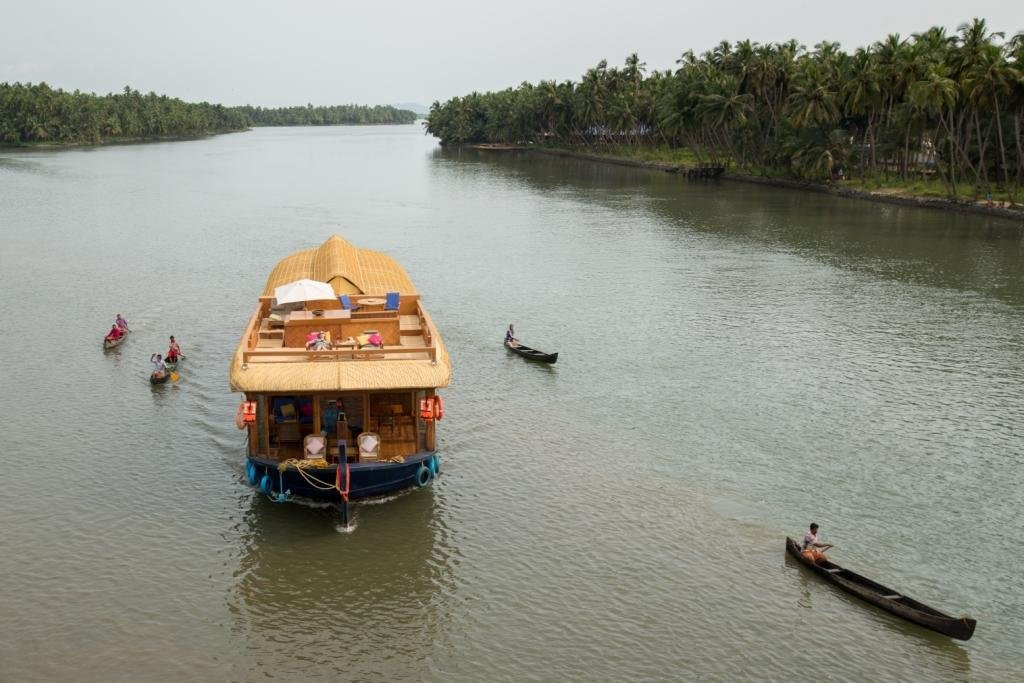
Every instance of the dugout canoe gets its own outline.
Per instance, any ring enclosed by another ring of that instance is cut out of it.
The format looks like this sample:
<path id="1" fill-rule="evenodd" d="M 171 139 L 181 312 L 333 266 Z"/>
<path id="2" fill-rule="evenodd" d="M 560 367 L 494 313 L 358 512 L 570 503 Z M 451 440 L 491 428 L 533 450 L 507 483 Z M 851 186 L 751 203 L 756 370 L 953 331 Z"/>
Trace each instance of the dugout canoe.
<path id="1" fill-rule="evenodd" d="M 843 590 L 896 616 L 921 626 L 959 640 L 969 640 L 975 632 L 976 620 L 964 616 L 953 617 L 898 592 L 829 561 L 817 564 L 802 555 L 798 543 L 788 536 L 786 542 L 786 551 L 812 572 Z"/>
<path id="2" fill-rule="evenodd" d="M 527 359 L 539 362 L 550 363 L 556 363 L 558 356 L 558 352 L 552 353 L 546 353 L 532 348 L 519 343 L 513 344 L 507 341 L 504 344 L 506 348 Z"/>

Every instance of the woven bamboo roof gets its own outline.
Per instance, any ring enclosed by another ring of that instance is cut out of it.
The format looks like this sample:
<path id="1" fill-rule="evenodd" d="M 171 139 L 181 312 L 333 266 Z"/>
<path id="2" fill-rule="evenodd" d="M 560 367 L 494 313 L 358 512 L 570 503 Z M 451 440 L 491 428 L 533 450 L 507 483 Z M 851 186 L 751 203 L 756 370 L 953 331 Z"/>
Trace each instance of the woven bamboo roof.
<path id="1" fill-rule="evenodd" d="M 437 339 L 437 361 L 421 360 L 336 361 L 261 363 L 248 363 L 243 369 L 242 346 L 238 349 L 232 361 L 230 383 L 234 391 L 269 393 L 407 389 L 446 387 L 451 377 L 450 359 L 442 343 Z"/>
<path id="2" fill-rule="evenodd" d="M 275 287 L 306 278 L 331 284 L 337 294 L 383 294 L 390 291 L 395 291 L 405 294 L 415 294 L 416 290 L 404 269 L 391 257 L 383 253 L 356 247 L 337 235 L 333 235 L 320 246 L 296 252 L 282 259 L 275 267 L 268 278 L 263 292 L 263 296 L 273 296 Z"/>
<path id="3" fill-rule="evenodd" d="M 448 386 L 451 376 L 450 358 L 436 328 L 424 310 L 423 314 L 432 349 L 425 348 L 421 359 L 393 357 L 383 359 L 307 360 L 302 356 L 261 359 L 257 362 L 246 362 L 248 339 L 242 338 L 232 360 L 229 381 L 233 390 L 256 393 L 284 393 L 433 388 Z M 391 257 L 379 252 L 355 247 L 335 234 L 318 247 L 297 252 L 280 261 L 268 277 L 263 296 L 273 296 L 275 287 L 303 278 L 329 282 L 338 294 L 382 294 L 395 291 L 405 294 L 418 294 L 404 269 Z M 253 319 L 259 321 L 259 312 Z"/>

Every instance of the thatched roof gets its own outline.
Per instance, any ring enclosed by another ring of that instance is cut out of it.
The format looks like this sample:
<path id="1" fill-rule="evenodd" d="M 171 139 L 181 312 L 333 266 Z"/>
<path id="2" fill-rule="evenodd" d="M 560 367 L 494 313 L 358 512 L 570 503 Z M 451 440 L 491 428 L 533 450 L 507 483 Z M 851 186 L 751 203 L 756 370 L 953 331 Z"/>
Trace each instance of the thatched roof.
<path id="1" fill-rule="evenodd" d="M 451 376 L 450 359 L 436 327 L 424 311 L 425 320 L 435 352 L 435 360 L 431 360 L 426 348 L 422 359 L 400 359 L 395 357 L 376 360 L 306 360 L 301 357 L 283 357 L 244 363 L 247 342 L 243 337 L 231 362 L 230 383 L 232 390 L 259 393 L 350 391 L 427 388 L 448 386 Z M 378 252 L 357 248 L 338 236 L 332 236 L 319 247 L 300 251 L 285 258 L 278 263 L 267 280 L 263 296 L 273 296 L 275 287 L 303 278 L 329 282 L 338 294 L 381 294 L 392 291 L 408 294 L 418 293 L 404 270 L 393 258 Z"/>
<path id="2" fill-rule="evenodd" d="M 411 389 L 448 386 L 451 376 L 450 360 L 443 344 L 439 343 L 436 363 L 426 360 L 380 360 L 250 363 L 242 369 L 242 347 L 238 349 L 232 361 L 230 383 L 234 391 L 267 393 Z"/>
<path id="3" fill-rule="evenodd" d="M 337 294 L 383 294 L 390 291 L 395 291 L 405 294 L 415 294 L 416 290 L 404 269 L 392 257 L 379 252 L 355 247 L 339 236 L 335 235 L 327 239 L 321 246 L 297 252 L 281 260 L 275 267 L 268 278 L 262 296 L 273 296 L 276 287 L 304 278 L 330 283 Z"/>

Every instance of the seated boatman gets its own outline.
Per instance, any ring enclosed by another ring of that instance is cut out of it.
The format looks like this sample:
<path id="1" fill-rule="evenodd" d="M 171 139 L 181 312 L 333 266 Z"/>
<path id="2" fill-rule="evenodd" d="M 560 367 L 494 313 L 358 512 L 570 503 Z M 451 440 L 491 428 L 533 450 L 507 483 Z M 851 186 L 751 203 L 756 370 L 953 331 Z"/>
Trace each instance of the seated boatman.
<path id="1" fill-rule="evenodd" d="M 811 523 L 808 531 L 804 536 L 801 548 L 801 554 L 808 559 L 817 564 L 828 560 L 824 553 L 825 550 L 835 547 L 831 544 L 819 542 L 818 533 L 819 526 L 815 523 Z"/>

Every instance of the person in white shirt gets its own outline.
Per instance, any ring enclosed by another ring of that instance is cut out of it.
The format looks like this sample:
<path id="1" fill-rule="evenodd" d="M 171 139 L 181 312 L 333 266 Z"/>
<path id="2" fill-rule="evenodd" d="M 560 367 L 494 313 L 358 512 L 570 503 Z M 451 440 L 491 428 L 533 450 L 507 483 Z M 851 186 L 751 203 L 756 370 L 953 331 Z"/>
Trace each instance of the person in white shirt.
<path id="1" fill-rule="evenodd" d="M 151 361 L 153 370 L 152 375 L 156 378 L 162 378 L 166 372 L 166 367 L 162 360 L 161 354 L 155 354 L 151 356 Z"/>
<path id="2" fill-rule="evenodd" d="M 807 558 L 816 563 L 827 561 L 824 551 L 834 547 L 832 544 L 823 543 L 819 541 L 818 532 L 819 526 L 815 523 L 811 523 L 808 531 L 804 536 L 801 548 L 802 554 Z"/>

